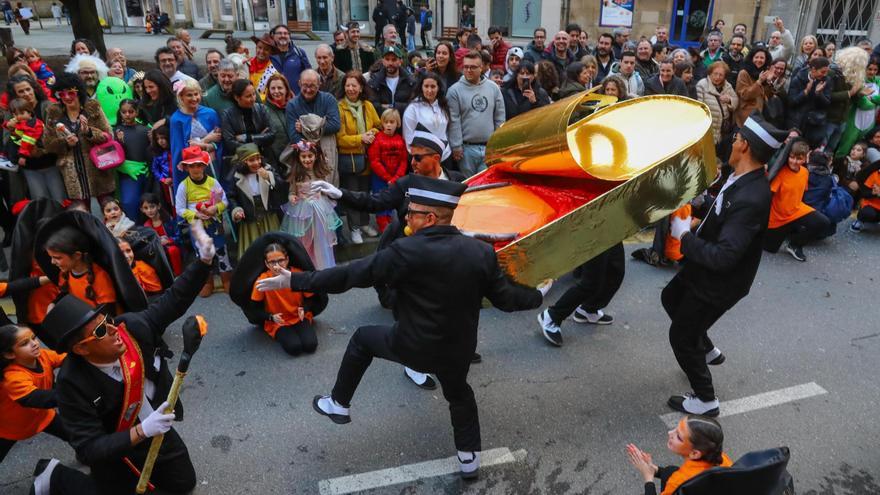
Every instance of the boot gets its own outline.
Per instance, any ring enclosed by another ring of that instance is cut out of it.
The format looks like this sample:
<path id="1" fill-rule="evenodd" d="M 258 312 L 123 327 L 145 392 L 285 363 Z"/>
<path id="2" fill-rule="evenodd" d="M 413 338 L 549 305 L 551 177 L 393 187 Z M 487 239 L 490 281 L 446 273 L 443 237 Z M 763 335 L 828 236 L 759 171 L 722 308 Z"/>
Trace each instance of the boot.
<path id="1" fill-rule="evenodd" d="M 200 291 L 198 296 L 205 298 L 209 297 L 213 294 L 214 288 L 214 276 L 212 272 L 208 277 L 204 285 Z"/>
<path id="2" fill-rule="evenodd" d="M 221 272 L 220 275 L 223 287 L 223 291 L 226 293 L 229 293 L 230 284 L 231 280 L 232 272 Z"/>

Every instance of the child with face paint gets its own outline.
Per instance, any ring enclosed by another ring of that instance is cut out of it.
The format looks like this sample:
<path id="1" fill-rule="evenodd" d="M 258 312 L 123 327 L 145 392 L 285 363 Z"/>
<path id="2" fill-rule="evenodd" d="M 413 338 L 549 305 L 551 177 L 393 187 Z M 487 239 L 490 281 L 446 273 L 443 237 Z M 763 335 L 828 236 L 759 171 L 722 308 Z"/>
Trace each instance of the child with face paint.
<path id="1" fill-rule="evenodd" d="M 642 476 L 645 482 L 645 495 L 657 495 L 657 490 L 653 479 L 657 478 L 661 480 L 661 495 L 671 495 L 684 483 L 706 470 L 715 467 L 730 467 L 732 463 L 729 457 L 723 453 L 723 432 L 719 423 L 712 418 L 698 415 L 685 415 L 676 427 L 668 432 L 667 447 L 670 451 L 684 459 L 684 463 L 679 467 L 673 466 L 659 467 L 653 463 L 652 456 L 632 444 L 626 446 L 627 454 L 630 462 Z"/>
<path id="2" fill-rule="evenodd" d="M 64 441 L 68 441 L 68 434 L 55 410 L 57 403 L 54 389 L 54 370 L 60 367 L 66 354 L 58 354 L 51 350 L 43 348 L 33 331 L 27 327 L 8 324 L 0 327 L 0 372 L 4 376 L 0 388 L 0 415 L 3 419 L 0 423 L 0 463 L 16 442 L 30 438 L 44 431 Z"/>
<path id="3" fill-rule="evenodd" d="M 58 285 L 61 291 L 68 293 L 84 301 L 93 307 L 104 304 L 107 311 L 113 313 L 116 309 L 117 295 L 111 278 L 107 271 L 94 262 L 89 251 L 89 242 L 86 236 L 73 227 L 65 226 L 50 235 L 45 244 L 45 248 L 51 259 L 51 263 L 60 270 Z"/>
<path id="4" fill-rule="evenodd" d="M 136 260 L 134 252 L 129 242 L 123 239 L 118 239 L 119 247 L 132 270 L 137 281 L 148 297 L 159 294 L 163 292 L 163 287 L 155 269 L 145 262 L 141 260 Z"/>

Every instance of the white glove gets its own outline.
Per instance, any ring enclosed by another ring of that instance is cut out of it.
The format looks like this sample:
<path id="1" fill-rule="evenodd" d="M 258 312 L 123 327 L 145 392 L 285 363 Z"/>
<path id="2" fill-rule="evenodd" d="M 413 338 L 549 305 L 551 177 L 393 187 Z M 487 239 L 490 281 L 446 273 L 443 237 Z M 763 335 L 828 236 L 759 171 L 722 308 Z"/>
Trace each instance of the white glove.
<path id="1" fill-rule="evenodd" d="M 552 287 L 554 282 L 553 279 L 547 279 L 536 285 L 536 289 L 541 293 L 542 297 L 545 297 Z"/>
<path id="2" fill-rule="evenodd" d="M 675 238 L 680 240 L 685 233 L 690 231 L 691 221 L 691 215 L 683 219 L 676 216 L 671 221 L 671 235 Z"/>
<path id="3" fill-rule="evenodd" d="M 165 410 L 169 407 L 168 401 L 164 402 L 141 423 L 141 427 L 145 436 L 149 438 L 166 433 L 171 429 L 175 416 L 173 412 L 165 414 Z"/>
<path id="4" fill-rule="evenodd" d="M 312 193 L 319 192 L 335 200 L 341 198 L 342 194 L 342 191 L 328 182 L 318 180 L 320 181 L 312 181 L 311 185 L 311 189 Z"/>
<path id="5" fill-rule="evenodd" d="M 283 289 L 289 289 L 290 287 L 291 271 L 282 268 L 279 275 L 257 281 L 256 288 L 261 292 Z"/>

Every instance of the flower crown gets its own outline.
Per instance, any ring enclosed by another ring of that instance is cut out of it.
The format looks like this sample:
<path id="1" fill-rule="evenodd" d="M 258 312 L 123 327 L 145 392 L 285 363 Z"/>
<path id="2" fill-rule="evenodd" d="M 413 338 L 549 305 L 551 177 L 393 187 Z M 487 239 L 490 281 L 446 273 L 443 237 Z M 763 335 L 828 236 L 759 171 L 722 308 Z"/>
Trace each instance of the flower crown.
<path id="1" fill-rule="evenodd" d="M 308 151 L 316 151 L 316 144 L 310 141 L 304 140 L 300 140 L 300 141 L 292 145 L 296 148 L 301 152 Z"/>

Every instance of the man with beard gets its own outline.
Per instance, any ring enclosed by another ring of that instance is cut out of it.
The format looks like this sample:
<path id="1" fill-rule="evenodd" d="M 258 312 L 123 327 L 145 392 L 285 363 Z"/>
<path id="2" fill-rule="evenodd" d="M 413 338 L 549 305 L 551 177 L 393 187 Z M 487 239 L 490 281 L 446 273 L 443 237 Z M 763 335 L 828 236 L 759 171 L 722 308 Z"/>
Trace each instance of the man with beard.
<path id="1" fill-rule="evenodd" d="M 658 44 L 669 47 L 668 32 L 668 27 L 665 25 L 658 25 L 655 29 L 655 34 L 651 37 L 650 41 L 652 45 Z"/>
<path id="2" fill-rule="evenodd" d="M 613 38 L 611 34 L 603 33 L 599 35 L 596 47 L 596 57 L 598 65 L 596 78 L 595 76 L 594 81 L 603 81 L 611 72 L 612 65 L 615 61 L 612 48 Z"/>
<path id="3" fill-rule="evenodd" d="M 659 72 L 659 65 L 654 59 L 654 46 L 647 40 L 642 39 L 637 45 L 636 52 L 636 64 L 635 69 L 638 73 L 643 81 L 644 81 Z"/>
<path id="4" fill-rule="evenodd" d="M 320 77 L 321 81 L 320 90 L 334 95 L 338 94 L 343 85 L 343 81 L 345 73 L 339 69 L 334 64 L 334 51 L 328 44 L 320 44 L 315 50 L 315 57 L 317 64 L 316 70 Z"/>
<path id="5" fill-rule="evenodd" d="M 207 68 L 207 74 L 198 82 L 204 93 L 218 84 L 217 78 L 218 76 L 218 69 L 220 61 L 224 58 L 222 53 L 218 50 L 213 48 L 206 51 L 205 59 Z"/>
<path id="6" fill-rule="evenodd" d="M 82 82 L 90 99 L 94 98 L 97 86 L 100 80 L 107 76 L 107 66 L 103 61 L 96 57 L 89 55 L 76 55 L 65 68 L 66 72 L 78 75 Z"/>
<path id="7" fill-rule="evenodd" d="M 335 50 L 335 66 L 345 73 L 351 70 L 358 70 L 364 73 L 368 72 L 375 61 L 375 51 L 372 47 L 361 42 L 361 35 L 360 24 L 357 22 L 350 22 L 347 26 L 347 43 L 345 48 Z"/>
<path id="8" fill-rule="evenodd" d="M 399 47 L 384 46 L 382 50 L 382 68 L 370 78 L 368 85 L 371 91 L 370 99 L 379 116 L 388 108 L 395 108 L 402 115 L 410 101 L 416 92 L 416 84 L 406 69 L 401 68 L 403 56 Z"/>
<path id="9" fill-rule="evenodd" d="M 571 63 L 575 61 L 573 54 L 569 49 L 569 34 L 564 31 L 559 31 L 554 37 L 553 43 L 544 51 L 544 59 L 551 62 L 556 70 L 560 81 L 565 80 L 565 68 Z"/>
<path id="10" fill-rule="evenodd" d="M 155 51 L 155 60 L 160 71 L 169 79 L 172 84 L 180 80 L 187 79 L 191 79 L 190 77 L 177 70 L 177 60 L 173 50 L 167 47 L 161 47 Z"/>
<path id="11" fill-rule="evenodd" d="M 279 53 L 270 57 L 275 69 L 283 74 L 288 81 L 294 94 L 300 94 L 299 82 L 301 73 L 305 70 L 312 68 L 306 53 L 303 49 L 298 47 L 291 41 L 289 28 L 285 24 L 281 24 L 274 27 L 270 32 L 275 40 Z"/>
<path id="12" fill-rule="evenodd" d="M 506 64 L 507 54 L 511 47 L 512 47 L 510 43 L 503 39 L 501 28 L 494 26 L 489 28 L 488 32 L 490 40 L 489 52 L 492 57 L 492 61 L 490 64 L 490 69 L 505 70 Z"/>
<path id="13" fill-rule="evenodd" d="M 722 56 L 722 60 L 727 64 L 730 70 L 726 79 L 736 88 L 736 83 L 739 72 L 745 65 L 745 56 L 743 52 L 745 41 L 741 35 L 734 35 L 729 42 L 729 48 Z"/>
<path id="14" fill-rule="evenodd" d="M 168 47 L 174 52 L 177 63 L 177 70 L 185 74 L 194 79 L 199 80 L 201 76 L 198 66 L 187 57 L 187 55 L 184 43 L 179 39 L 175 37 L 172 37 L 167 40 L 166 45 Z"/>
<path id="15" fill-rule="evenodd" d="M 671 408 L 684 413 L 718 416 L 720 412 L 708 365 L 719 365 L 726 359 L 709 338 L 707 332 L 723 314 L 749 293 L 761 259 L 763 239 L 770 213 L 771 193 L 764 166 L 775 151 L 780 148 L 787 134 L 766 123 L 756 112 L 746 120 L 741 130 L 735 134 L 729 163 L 733 170 L 700 225 L 691 233 L 691 217 L 671 219 L 671 235 L 681 241 L 681 252 L 688 261 L 663 290 L 660 300 L 671 319 L 669 338 L 675 358 L 689 380 L 692 392 L 670 397 L 668 404 Z"/>
<path id="16" fill-rule="evenodd" d="M 572 24 L 567 25 L 565 30 L 569 36 L 569 49 L 572 54 L 575 61 L 580 61 L 582 57 L 590 54 L 587 48 L 581 44 L 579 39 L 582 32 L 581 27 L 577 24 L 572 23 Z"/>
<path id="17" fill-rule="evenodd" d="M 234 62 L 228 59 L 222 59 L 218 65 L 217 76 L 218 84 L 208 90 L 203 99 L 202 105 L 214 109 L 220 116 L 226 108 L 230 108 L 234 105 L 234 101 L 230 93 L 235 80 L 239 78 L 237 69 Z"/>
<path id="18" fill-rule="evenodd" d="M 528 60 L 535 64 L 543 60 L 543 54 L 545 50 L 545 45 L 547 34 L 546 28 L 539 27 L 534 30 L 533 35 L 533 40 L 525 47 L 523 60 Z"/>

